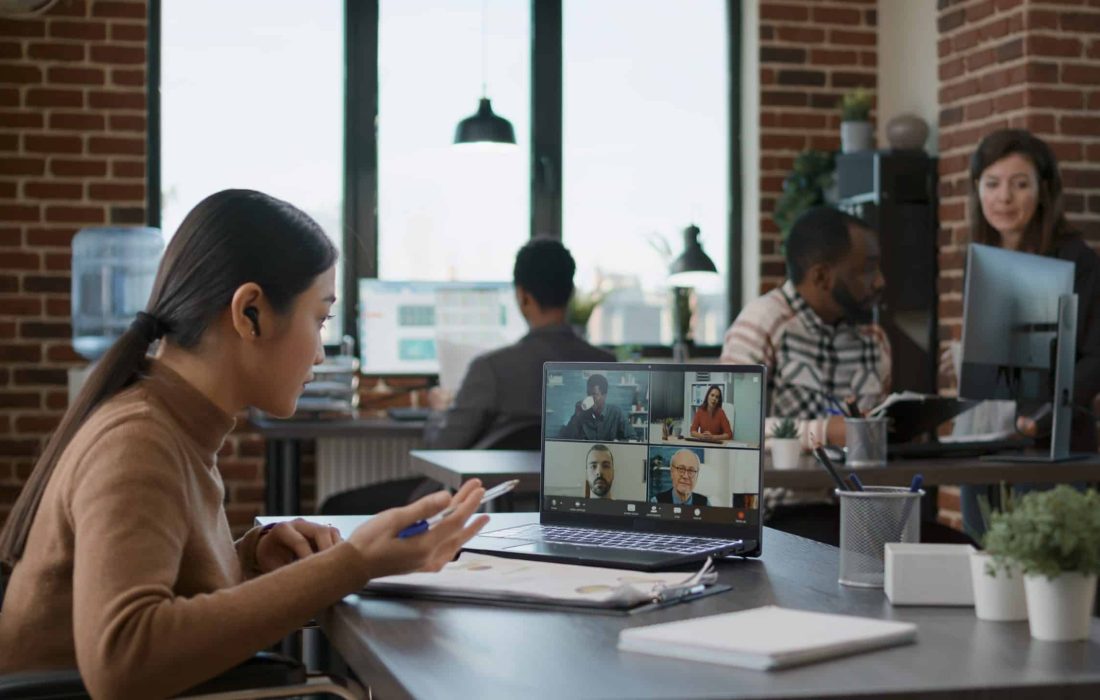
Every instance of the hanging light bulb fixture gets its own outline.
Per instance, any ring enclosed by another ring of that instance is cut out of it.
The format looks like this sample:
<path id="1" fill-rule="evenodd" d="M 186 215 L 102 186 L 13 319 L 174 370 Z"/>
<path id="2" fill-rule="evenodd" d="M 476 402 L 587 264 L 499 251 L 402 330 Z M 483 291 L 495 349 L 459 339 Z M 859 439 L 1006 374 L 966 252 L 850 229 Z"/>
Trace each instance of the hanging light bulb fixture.
<path id="1" fill-rule="evenodd" d="M 481 53 L 482 63 L 482 94 L 477 112 L 459 122 L 455 132 L 454 143 L 458 145 L 465 144 L 478 144 L 491 143 L 516 145 L 513 126 L 509 121 L 493 112 L 490 100 L 487 96 L 487 44 L 486 21 L 486 0 L 482 1 L 482 25 L 481 29 L 482 41 Z"/>

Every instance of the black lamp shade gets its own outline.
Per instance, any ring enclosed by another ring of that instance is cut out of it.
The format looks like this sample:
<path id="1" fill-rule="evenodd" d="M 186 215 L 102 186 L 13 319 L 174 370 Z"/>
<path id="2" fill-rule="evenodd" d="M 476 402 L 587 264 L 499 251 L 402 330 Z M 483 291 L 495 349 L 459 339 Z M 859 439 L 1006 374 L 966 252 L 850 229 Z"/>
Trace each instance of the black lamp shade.
<path id="1" fill-rule="evenodd" d="M 672 262 L 669 268 L 669 282 L 674 286 L 694 286 L 707 277 L 718 272 L 714 263 L 703 250 L 699 241 L 700 229 L 694 224 L 684 230 L 684 252 Z"/>
<path id="2" fill-rule="evenodd" d="M 513 127 L 508 120 L 495 114 L 492 109 L 489 98 L 482 97 L 480 101 L 478 111 L 473 115 L 462 120 L 456 128 L 454 143 L 459 144 L 485 142 L 512 144 L 516 143 Z"/>

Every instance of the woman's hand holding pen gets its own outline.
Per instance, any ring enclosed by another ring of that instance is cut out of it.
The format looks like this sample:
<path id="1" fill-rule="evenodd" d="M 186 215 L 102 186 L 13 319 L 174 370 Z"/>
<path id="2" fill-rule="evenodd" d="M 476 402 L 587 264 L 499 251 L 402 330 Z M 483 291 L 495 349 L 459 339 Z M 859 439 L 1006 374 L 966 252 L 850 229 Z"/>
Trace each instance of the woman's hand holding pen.
<path id="1" fill-rule="evenodd" d="M 415 571 L 436 571 L 452 560 L 460 547 L 477 534 L 489 519 L 487 515 L 480 516 L 467 525 L 467 521 L 480 504 L 484 491 L 479 480 L 473 479 L 465 483 L 453 497 L 445 492 L 431 494 L 407 506 L 387 510 L 373 517 L 354 531 L 348 540 L 363 556 L 368 577 L 372 578 Z M 455 510 L 425 532 L 414 537 L 399 538 L 397 534 L 410 525 L 444 511 L 449 505 Z"/>
<path id="2" fill-rule="evenodd" d="M 256 565 L 261 572 L 266 573 L 316 552 L 323 551 L 342 541 L 338 528 L 298 518 L 290 521 L 281 522 L 267 527 L 262 531 L 255 548 L 255 557 Z"/>

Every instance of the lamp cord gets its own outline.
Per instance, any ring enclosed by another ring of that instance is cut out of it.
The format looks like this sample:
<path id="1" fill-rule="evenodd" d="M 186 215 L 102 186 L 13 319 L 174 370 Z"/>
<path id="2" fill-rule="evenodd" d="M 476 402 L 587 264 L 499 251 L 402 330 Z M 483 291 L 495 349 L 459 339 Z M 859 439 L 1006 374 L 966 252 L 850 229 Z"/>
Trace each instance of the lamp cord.
<path id="1" fill-rule="evenodd" d="M 481 49 L 481 53 L 482 93 L 483 98 L 487 96 L 487 4 L 487 0 L 482 0 L 481 33 L 482 44 Z"/>

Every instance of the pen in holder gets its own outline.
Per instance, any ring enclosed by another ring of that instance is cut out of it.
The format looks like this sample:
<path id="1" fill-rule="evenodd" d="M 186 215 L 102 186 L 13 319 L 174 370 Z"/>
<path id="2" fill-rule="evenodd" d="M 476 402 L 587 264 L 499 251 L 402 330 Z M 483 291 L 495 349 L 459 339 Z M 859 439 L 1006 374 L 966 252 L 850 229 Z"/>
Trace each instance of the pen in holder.
<path id="1" fill-rule="evenodd" d="M 918 542 L 920 535 L 920 499 L 924 494 L 923 490 L 912 491 L 903 487 L 865 486 L 862 491 L 834 491 L 840 500 L 840 561 L 839 582 L 845 585 L 861 587 L 882 587 L 884 582 L 885 544 L 889 542 Z"/>

